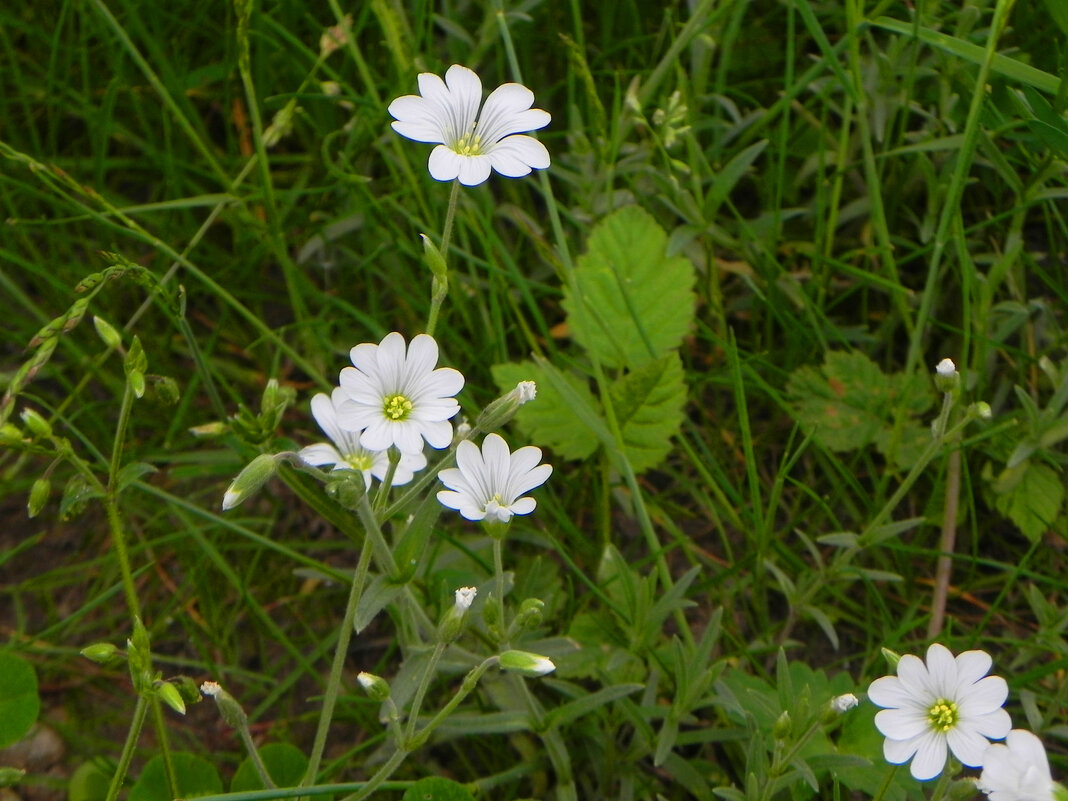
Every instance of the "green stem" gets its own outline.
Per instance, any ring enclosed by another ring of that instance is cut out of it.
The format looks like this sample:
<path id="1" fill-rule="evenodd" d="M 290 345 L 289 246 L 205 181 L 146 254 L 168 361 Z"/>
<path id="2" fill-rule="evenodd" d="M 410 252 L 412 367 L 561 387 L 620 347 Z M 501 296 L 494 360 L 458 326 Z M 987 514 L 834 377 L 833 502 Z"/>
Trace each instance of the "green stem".
<path id="1" fill-rule="evenodd" d="M 499 642 L 501 650 L 508 650 L 510 646 L 507 641 L 508 626 L 506 620 L 506 611 L 504 598 L 505 592 L 505 584 L 503 566 L 503 536 L 493 537 L 493 552 L 496 595 L 496 601 L 498 608 L 498 625 L 500 633 Z"/>
<path id="2" fill-rule="evenodd" d="M 267 769 L 252 738 L 247 723 L 238 729 L 239 733 L 248 753 L 254 767 L 259 777 L 265 788 L 270 789 L 276 789 L 276 785 L 271 778 Z"/>
<path id="3" fill-rule="evenodd" d="M 409 711 L 406 735 L 406 740 L 411 741 L 414 736 L 418 721 L 418 715 L 426 692 L 436 672 L 436 668 L 447 645 L 445 642 L 437 642 L 414 694 Z"/>
<path id="4" fill-rule="evenodd" d="M 150 700 L 153 716 L 153 722 L 157 737 L 158 750 L 163 762 L 165 775 L 170 793 L 172 798 L 179 798 L 178 781 L 177 775 L 169 744 L 161 703 L 157 695 L 151 694 Z"/>
<path id="5" fill-rule="evenodd" d="M 441 306 L 448 294 L 448 272 L 447 268 L 451 235 L 458 201 L 460 185 L 459 180 L 454 180 L 452 185 L 441 242 L 440 255 L 444 262 L 444 274 L 439 276 L 435 271 L 432 278 L 432 285 L 431 304 L 426 329 L 428 335 L 433 336 L 436 326 Z"/>
<path id="6" fill-rule="evenodd" d="M 128 607 L 132 617 L 141 617 L 141 611 L 134 584 L 125 534 L 118 503 L 118 476 L 120 471 L 124 440 L 129 421 L 134 394 L 129 380 L 127 380 L 122 398 L 110 462 L 108 480 L 105 497 L 105 506 L 114 545 L 119 562 L 121 576 Z"/>
<path id="7" fill-rule="evenodd" d="M 130 727 L 116 771 L 113 775 L 105 801 L 116 801 L 120 790 L 131 763 L 134 752 L 148 709 L 148 701 L 145 696 L 139 694 Z"/>
<path id="8" fill-rule="evenodd" d="M 361 549 L 344 616 L 342 621 L 334 656 L 325 691 L 319 721 L 307 770 L 301 785 L 307 787 L 315 781 L 325 748 L 327 736 L 339 692 L 342 673 L 354 626 L 356 610 L 365 585 L 371 559 L 372 545 L 371 537 L 366 536 Z"/>

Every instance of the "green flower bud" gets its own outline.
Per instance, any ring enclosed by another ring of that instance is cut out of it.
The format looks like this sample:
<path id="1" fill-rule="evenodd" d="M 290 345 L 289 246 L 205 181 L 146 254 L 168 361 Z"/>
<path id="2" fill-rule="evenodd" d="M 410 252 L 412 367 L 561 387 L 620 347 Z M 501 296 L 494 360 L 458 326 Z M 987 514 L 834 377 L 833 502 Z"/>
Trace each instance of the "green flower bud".
<path id="1" fill-rule="evenodd" d="M 524 676 L 537 677 L 545 675 L 555 670 L 555 664 L 546 657 L 523 651 L 509 650 L 499 655 L 499 664 L 502 669 L 517 672 Z"/>
<path id="2" fill-rule="evenodd" d="M 367 672 L 360 672 L 357 677 L 357 681 L 371 699 L 380 702 L 386 701 L 391 696 L 391 690 L 387 681 L 381 677 Z"/>
<path id="3" fill-rule="evenodd" d="M 192 427 L 188 429 L 189 433 L 196 437 L 214 437 L 219 436 L 227 432 L 230 429 L 226 423 L 218 421 L 212 422 Z"/>
<path id="4" fill-rule="evenodd" d="M 93 321 L 94 327 L 103 342 L 110 348 L 120 348 L 122 341 L 120 333 L 109 323 L 103 318 L 99 316 L 94 316 Z"/>
<path id="5" fill-rule="evenodd" d="M 26 407 L 21 414 L 21 418 L 23 422 L 35 438 L 46 438 L 51 437 L 52 433 L 51 427 L 47 420 L 34 410 Z"/>
<path id="6" fill-rule="evenodd" d="M 887 661 L 890 669 L 896 671 L 898 663 L 900 660 L 901 656 L 895 652 L 882 646 L 881 651 L 883 656 Z"/>
<path id="7" fill-rule="evenodd" d="M 789 711 L 783 711 L 775 722 L 772 727 L 772 733 L 775 739 L 781 741 L 789 738 L 792 728 L 792 720 Z"/>
<path id="8" fill-rule="evenodd" d="M 194 681 L 189 677 L 184 675 L 180 675 L 169 679 L 170 683 L 177 689 L 186 704 L 199 703 L 202 698 L 200 690 Z"/>
<path id="9" fill-rule="evenodd" d="M 261 487 L 273 476 L 277 468 L 275 456 L 271 454 L 261 454 L 246 466 L 233 481 L 224 495 L 221 508 L 226 511 L 240 504 Z"/>
<path id="10" fill-rule="evenodd" d="M 502 427 L 514 417 L 520 407 L 536 397 L 536 384 L 532 381 L 520 381 L 515 389 L 491 402 L 476 419 L 475 427 L 486 433 L 494 432 Z"/>
<path id="11" fill-rule="evenodd" d="M 114 644 L 105 642 L 100 642 L 89 645 L 80 651 L 81 655 L 94 662 L 101 664 L 106 664 L 114 659 L 120 650 Z"/>
<path id="12" fill-rule="evenodd" d="M 455 591 L 455 598 L 454 605 L 447 610 L 442 619 L 438 629 L 438 635 L 441 642 L 448 643 L 456 639 L 463 630 L 464 621 L 467 611 L 473 602 L 477 592 L 476 588 L 470 587 L 464 587 Z"/>
<path id="13" fill-rule="evenodd" d="M 206 681 L 201 686 L 201 693 L 213 698 L 224 721 L 233 728 L 240 730 L 247 730 L 248 720 L 246 715 L 238 702 L 216 682 Z"/>
<path id="14" fill-rule="evenodd" d="M 50 482 L 47 478 L 41 477 L 34 481 L 29 494 L 28 503 L 28 514 L 30 518 L 36 517 L 41 511 L 49 498 L 51 486 Z"/>
<path id="15" fill-rule="evenodd" d="M 517 629 L 528 628 L 536 626 L 541 623 L 543 615 L 542 611 L 545 605 L 544 602 L 536 598 L 528 598 L 522 602 L 519 611 L 512 623 L 512 626 Z"/>
<path id="16" fill-rule="evenodd" d="M 447 268 L 445 258 L 438 248 L 426 234 L 420 234 L 424 249 L 424 259 L 432 274 L 436 278 L 440 280 L 447 280 Z"/>
<path id="17" fill-rule="evenodd" d="M 949 393 L 959 390 L 960 386 L 960 375 L 952 361 L 947 358 L 937 364 L 935 370 L 935 383 L 936 387 L 940 392 Z"/>
<path id="18" fill-rule="evenodd" d="M 9 447 L 19 446 L 24 444 L 25 439 L 21 430 L 15 425 L 11 423 L 4 423 L 0 428 L 0 446 Z"/>
<path id="19" fill-rule="evenodd" d="M 165 703 L 180 714 L 186 715 L 186 704 L 179 690 L 172 683 L 165 681 L 157 682 L 156 689 L 158 697 Z"/>

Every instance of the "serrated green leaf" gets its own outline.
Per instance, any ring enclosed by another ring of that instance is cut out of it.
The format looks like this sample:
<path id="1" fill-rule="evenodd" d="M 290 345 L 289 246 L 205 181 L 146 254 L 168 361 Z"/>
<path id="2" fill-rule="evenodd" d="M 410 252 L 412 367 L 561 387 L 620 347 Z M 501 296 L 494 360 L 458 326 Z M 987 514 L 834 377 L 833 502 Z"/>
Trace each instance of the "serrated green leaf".
<path id="1" fill-rule="evenodd" d="M 1062 478 L 1051 468 L 1033 461 L 1029 461 L 1003 472 L 994 484 L 995 504 L 998 510 L 1007 517 L 1033 542 L 1037 542 L 1045 531 L 1051 527 L 1061 511 L 1065 490 Z"/>
<path id="2" fill-rule="evenodd" d="M 641 473 L 658 465 L 673 447 L 671 440 L 679 431 L 683 422 L 687 394 L 682 363 L 677 353 L 671 353 L 629 373 L 616 381 L 609 391 L 622 433 L 625 455 L 635 473 Z"/>
<path id="3" fill-rule="evenodd" d="M 648 213 L 636 206 L 628 206 L 614 212 L 595 226 L 588 240 L 587 251 L 577 261 L 575 284 L 582 297 L 576 297 L 570 287 L 565 290 L 564 305 L 573 337 L 600 363 L 609 367 L 637 367 L 678 347 L 693 321 L 695 303 L 693 266 L 686 258 L 666 256 L 667 235 Z"/>
<path id="4" fill-rule="evenodd" d="M 276 787 L 297 787 L 303 779 L 308 765 L 308 759 L 301 750 L 288 743 L 270 743 L 259 747 L 258 752 Z M 265 789 L 264 785 L 251 759 L 246 757 L 238 767 L 234 774 L 230 787 L 230 792 L 236 792 Z"/>
<path id="5" fill-rule="evenodd" d="M 40 705 L 35 671 L 30 663 L 12 653 L 0 653 L 0 747 L 5 747 L 22 739 L 29 731 L 37 719 Z"/>
<path id="6" fill-rule="evenodd" d="M 516 416 L 516 422 L 526 437 L 537 445 L 550 448 L 553 452 L 569 459 L 583 459 L 591 455 L 598 448 L 598 438 L 575 412 L 573 405 L 567 402 L 542 368 L 531 362 L 497 364 L 491 368 L 494 380 L 502 393 L 512 390 L 520 380 L 535 380 L 539 389 L 535 400 L 522 406 Z M 572 390 L 599 416 L 599 404 L 586 385 L 576 378 L 560 374 Z"/>
<path id="7" fill-rule="evenodd" d="M 172 754 L 172 758 L 177 782 L 178 798 L 189 798 L 220 793 L 224 790 L 221 779 L 213 764 L 202 758 L 190 753 L 179 752 Z M 138 779 L 129 792 L 128 801 L 164 801 L 173 797 L 169 789 L 163 759 L 157 754 L 146 763 Z"/>
<path id="8" fill-rule="evenodd" d="M 416 782 L 407 789 L 402 797 L 402 801 L 475 801 L 472 793 L 463 785 L 451 780 L 439 777 L 427 777 Z"/>

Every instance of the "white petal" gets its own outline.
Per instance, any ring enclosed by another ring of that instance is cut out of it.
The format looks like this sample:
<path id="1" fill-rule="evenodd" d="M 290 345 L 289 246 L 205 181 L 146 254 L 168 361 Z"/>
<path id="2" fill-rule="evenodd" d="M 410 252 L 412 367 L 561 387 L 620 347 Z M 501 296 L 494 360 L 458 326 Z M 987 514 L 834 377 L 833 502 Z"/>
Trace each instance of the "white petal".
<path id="1" fill-rule="evenodd" d="M 530 497 L 523 497 L 508 506 L 511 512 L 517 515 L 523 515 L 530 514 L 536 507 L 536 500 Z"/>
<path id="2" fill-rule="evenodd" d="M 981 715 L 1002 707 L 1007 698 L 1008 690 L 1006 681 L 999 676 L 988 676 L 964 689 L 958 699 L 958 703 L 963 715 Z"/>
<path id="3" fill-rule="evenodd" d="M 472 129 L 482 98 L 482 82 L 475 72 L 460 65 L 452 65 L 446 72 L 445 78 L 450 94 L 449 111 L 451 118 L 451 130 L 446 129 L 446 143 L 467 133 Z"/>
<path id="4" fill-rule="evenodd" d="M 459 170 L 458 179 L 463 186 L 477 186 L 487 180 L 491 172 L 492 160 L 487 154 L 459 157 Z"/>
<path id="5" fill-rule="evenodd" d="M 908 690 L 911 695 L 922 703 L 928 704 L 938 698 L 927 667 L 921 659 L 914 655 L 909 654 L 901 657 L 897 667 L 897 674 L 904 688 Z"/>
<path id="6" fill-rule="evenodd" d="M 527 87 L 514 83 L 506 83 L 494 90 L 487 98 L 479 117 L 477 131 L 484 145 L 498 141 L 509 135 L 539 129 L 546 126 L 551 120 L 550 114 L 539 109 L 531 109 L 535 97 Z"/>
<path id="7" fill-rule="evenodd" d="M 394 444 L 393 432 L 391 430 L 392 425 L 379 415 L 363 432 L 360 437 L 360 445 L 370 451 L 384 451 Z"/>
<path id="8" fill-rule="evenodd" d="M 940 644 L 936 643 L 928 647 L 926 663 L 928 672 L 931 678 L 931 688 L 935 695 L 941 698 L 957 699 L 957 680 L 958 676 L 957 663 L 950 651 Z"/>
<path id="9" fill-rule="evenodd" d="M 992 657 L 982 650 L 971 650 L 959 654 L 956 658 L 959 686 L 959 690 L 963 691 L 967 686 L 974 684 L 989 672 L 992 665 Z"/>
<path id="10" fill-rule="evenodd" d="M 919 739 L 916 755 L 910 765 L 910 772 L 914 778 L 924 781 L 937 777 L 944 767 L 947 755 L 947 746 L 945 736 L 939 733 L 929 732 Z"/>
<path id="11" fill-rule="evenodd" d="M 549 153 L 541 142 L 529 136 L 517 135 L 505 139 L 487 150 L 493 169 L 507 177 L 520 177 L 529 173 L 531 168 L 544 169 L 550 165 Z"/>
<path id="12" fill-rule="evenodd" d="M 896 740 L 905 740 L 917 737 L 930 729 L 925 712 L 919 710 L 905 709 L 883 709 L 875 715 L 875 724 L 880 733 L 889 738 Z"/>
<path id="13" fill-rule="evenodd" d="M 441 117 L 436 111 L 435 106 L 419 96 L 408 95 L 396 99 L 388 106 L 388 111 L 395 119 L 391 127 L 400 134 L 415 141 L 435 143 L 445 142 Z"/>
<path id="14" fill-rule="evenodd" d="M 436 449 L 442 449 L 448 447 L 451 443 L 453 436 L 453 430 L 451 424 L 447 421 L 441 421 L 439 422 L 429 422 L 420 424 L 421 433 L 427 444 Z"/>
<path id="15" fill-rule="evenodd" d="M 1036 767 L 1041 775 L 1047 780 L 1052 780 L 1046 751 L 1040 739 L 1031 732 L 1021 729 L 1017 729 L 1009 732 L 1006 738 L 1006 744 L 1012 753 L 1028 764 Z"/>
<path id="16" fill-rule="evenodd" d="M 326 443 L 317 443 L 303 448 L 298 453 L 299 457 L 306 463 L 313 466 L 324 466 L 328 465 L 333 466 L 345 462 L 340 453 L 331 445 Z"/>
<path id="17" fill-rule="evenodd" d="M 885 676 L 873 681 L 868 690 L 868 698 L 878 706 L 886 708 L 911 708 L 926 710 L 927 705 L 923 701 L 916 699 L 912 692 L 905 686 L 897 676 Z"/>
<path id="18" fill-rule="evenodd" d="M 990 742 L 972 728 L 963 723 L 959 723 L 955 727 L 949 730 L 946 734 L 948 745 L 952 752 L 960 762 L 969 767 L 978 767 L 982 765 L 984 754 Z"/>
<path id="19" fill-rule="evenodd" d="M 978 716 L 968 717 L 968 724 L 985 737 L 992 739 L 1000 739 L 1006 736 L 1011 728 L 1011 720 L 1007 711 L 1000 708 Z"/>
<path id="20" fill-rule="evenodd" d="M 439 145 L 431 152 L 428 162 L 428 170 L 432 178 L 439 181 L 450 181 L 456 179 L 460 173 L 463 159 L 467 157 L 462 157 L 450 148 L 444 145 Z"/>
<path id="21" fill-rule="evenodd" d="M 913 757 L 919 745 L 919 738 L 913 738 L 906 740 L 894 740 L 887 738 L 883 745 L 884 757 L 890 764 L 903 764 Z"/>

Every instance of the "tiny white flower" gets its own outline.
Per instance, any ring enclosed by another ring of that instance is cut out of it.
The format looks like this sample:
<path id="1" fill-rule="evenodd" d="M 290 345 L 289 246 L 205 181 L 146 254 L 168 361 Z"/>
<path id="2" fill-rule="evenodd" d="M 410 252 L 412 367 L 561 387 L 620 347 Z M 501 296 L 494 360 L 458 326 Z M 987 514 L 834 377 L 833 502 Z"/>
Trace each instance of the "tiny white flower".
<path id="1" fill-rule="evenodd" d="M 836 697 L 832 699 L 831 704 L 832 709 L 840 714 L 844 713 L 858 705 L 858 699 L 853 693 L 847 693 Z"/>
<path id="2" fill-rule="evenodd" d="M 443 470 L 439 473 L 440 480 L 448 489 L 437 492 L 437 499 L 446 507 L 457 510 L 467 519 L 477 521 L 485 519 L 506 524 L 514 514 L 527 515 L 535 509 L 536 501 L 530 497 L 520 497 L 526 492 L 544 483 L 553 471 L 550 464 L 539 464 L 542 454 L 539 448 L 532 446 L 523 447 L 512 453 L 503 439 L 499 435 L 491 433 L 485 437 L 481 450 L 472 441 L 464 440 L 458 444 L 456 453 L 457 467 Z"/>
<path id="3" fill-rule="evenodd" d="M 302 448 L 298 454 L 303 461 L 313 466 L 331 466 L 334 470 L 349 469 L 360 471 L 363 475 L 367 488 L 371 487 L 372 477 L 383 480 L 389 468 L 389 451 L 371 451 L 360 444 L 360 432 L 349 431 L 339 427 L 337 410 L 349 398 L 342 388 L 335 388 L 330 396 L 319 392 L 311 401 L 312 414 L 319 426 L 330 439 L 331 443 L 318 443 Z M 402 453 L 394 473 L 392 484 L 398 486 L 409 483 L 417 472 L 425 468 L 427 464 L 426 456 L 421 452 L 413 454 Z"/>
<path id="4" fill-rule="evenodd" d="M 987 675 L 992 663 L 990 655 L 977 649 L 955 656 L 941 644 L 933 644 L 928 648 L 926 663 L 915 655 L 903 655 L 897 665 L 897 676 L 886 676 L 872 681 L 867 694 L 874 704 L 885 708 L 875 716 L 875 725 L 885 737 L 884 756 L 891 764 L 902 764 L 911 759 L 910 772 L 918 780 L 932 779 L 942 771 L 947 757 L 947 747 L 962 764 L 972 767 L 981 767 L 989 739 L 1001 739 L 1010 731 L 1011 723 L 1008 713 L 1002 708 L 1009 692 L 1004 678 Z"/>
<path id="5" fill-rule="evenodd" d="M 1053 783 L 1046 752 L 1040 739 L 1029 731 L 1015 728 L 1007 734 L 1004 744 L 989 744 L 984 756 L 982 773 L 978 782 L 978 789 L 987 794 L 992 801 L 1054 801 Z"/>
<path id="6" fill-rule="evenodd" d="M 950 377 L 957 371 L 954 363 L 950 358 L 945 358 L 936 365 L 936 371 L 938 375 L 945 377 Z"/>
<path id="7" fill-rule="evenodd" d="M 206 681 L 201 684 L 200 690 L 203 695 L 210 697 L 215 697 L 221 692 L 222 688 L 217 682 L 211 681 Z"/>
<path id="8" fill-rule="evenodd" d="M 536 382 L 532 381 L 522 381 L 517 384 L 516 390 L 520 404 L 524 404 L 535 399 L 536 395 Z"/>
<path id="9" fill-rule="evenodd" d="M 433 337 L 425 334 L 416 335 L 407 347 L 403 335 L 393 331 L 378 344 L 362 343 L 351 349 L 350 356 L 354 366 L 344 368 L 340 374 L 340 385 L 348 399 L 337 408 L 337 422 L 342 429 L 360 432 L 360 445 L 371 451 L 383 451 L 394 445 L 404 454 L 419 454 L 422 450 L 424 440 L 438 450 L 448 446 L 452 439 L 452 425 L 448 422 L 460 409 L 454 397 L 464 386 L 464 375 L 452 368 L 436 368 L 439 347 Z"/>
<path id="10" fill-rule="evenodd" d="M 404 137 L 417 141 L 437 144 L 429 157 L 428 168 L 432 177 L 440 182 L 458 179 L 462 185 L 473 186 L 483 183 L 489 176 L 492 169 L 507 177 L 525 176 L 533 169 L 546 169 L 550 163 L 549 153 L 541 142 L 520 133 L 543 128 L 552 120 L 546 111 L 532 108 L 534 95 L 528 88 L 516 83 L 506 83 L 491 92 L 479 113 L 482 96 L 482 83 L 477 74 L 466 67 L 454 65 L 447 70 L 444 81 L 433 73 L 421 73 L 418 77 L 420 95 L 407 95 L 395 99 L 387 109 L 394 118 L 392 128 Z"/>
<path id="11" fill-rule="evenodd" d="M 477 588 L 471 587 L 463 587 L 455 590 L 455 607 L 459 613 L 465 613 L 471 606 L 477 594 Z"/>

